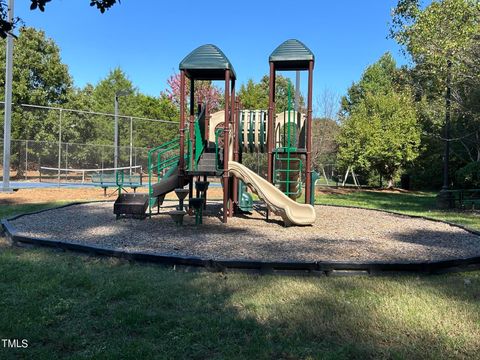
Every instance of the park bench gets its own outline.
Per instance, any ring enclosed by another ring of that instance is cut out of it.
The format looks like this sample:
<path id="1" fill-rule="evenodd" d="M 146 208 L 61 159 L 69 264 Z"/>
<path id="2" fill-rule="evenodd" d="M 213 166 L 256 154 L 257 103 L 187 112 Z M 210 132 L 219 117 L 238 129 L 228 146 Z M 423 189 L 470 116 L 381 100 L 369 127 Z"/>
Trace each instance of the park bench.
<path id="1" fill-rule="evenodd" d="M 91 177 L 91 182 L 96 186 L 102 187 L 104 190 L 104 196 L 107 196 L 107 189 L 110 187 L 117 187 L 116 193 L 118 190 L 118 188 L 125 189 L 125 187 L 132 188 L 135 193 L 137 188 L 142 186 L 142 178 L 141 174 L 124 174 L 123 170 L 116 173 L 118 174 L 112 173 L 107 174 L 103 173 L 93 174 Z"/>

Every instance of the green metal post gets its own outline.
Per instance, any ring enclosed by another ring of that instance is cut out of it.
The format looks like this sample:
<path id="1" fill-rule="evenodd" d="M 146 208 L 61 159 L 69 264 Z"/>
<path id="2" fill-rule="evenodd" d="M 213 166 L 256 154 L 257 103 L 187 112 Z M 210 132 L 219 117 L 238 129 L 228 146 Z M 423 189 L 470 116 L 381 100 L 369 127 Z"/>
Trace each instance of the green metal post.
<path id="1" fill-rule="evenodd" d="M 287 161 L 286 188 L 287 192 L 290 192 L 290 165 L 291 143 L 291 139 L 290 122 L 291 100 L 291 85 L 289 80 L 288 85 L 288 120 L 287 127 L 288 125 L 287 134 Z"/>

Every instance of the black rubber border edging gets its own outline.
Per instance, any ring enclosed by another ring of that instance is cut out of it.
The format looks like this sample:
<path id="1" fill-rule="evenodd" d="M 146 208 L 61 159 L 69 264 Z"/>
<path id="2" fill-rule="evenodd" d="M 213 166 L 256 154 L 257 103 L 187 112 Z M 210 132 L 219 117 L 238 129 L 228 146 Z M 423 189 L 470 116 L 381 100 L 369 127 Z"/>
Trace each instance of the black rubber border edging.
<path id="1" fill-rule="evenodd" d="M 317 275 L 337 275 L 360 274 L 379 275 L 391 273 L 421 273 L 432 274 L 480 269 L 480 256 L 455 259 L 432 261 L 390 262 L 356 262 L 332 261 L 300 262 L 296 261 L 274 262 L 235 259 L 229 260 L 218 260 L 169 254 L 153 253 L 131 252 L 74 243 L 67 241 L 36 238 L 20 235 L 9 222 L 25 216 L 32 215 L 52 210 L 78 205 L 99 202 L 111 202 L 107 200 L 88 202 L 76 202 L 32 212 L 14 216 L 10 218 L 1 220 L 1 226 L 6 236 L 13 244 L 21 243 L 85 253 L 93 255 L 113 257 L 127 260 L 154 263 L 169 266 L 192 267 L 216 272 L 235 271 L 244 271 L 258 273 Z M 460 228 L 473 234 L 480 236 L 480 232 L 463 226 L 440 220 L 418 215 L 410 215 L 387 210 L 370 209 L 354 206 L 317 204 L 323 206 L 340 207 L 375 211 L 413 218 L 418 218 L 443 223 Z"/>

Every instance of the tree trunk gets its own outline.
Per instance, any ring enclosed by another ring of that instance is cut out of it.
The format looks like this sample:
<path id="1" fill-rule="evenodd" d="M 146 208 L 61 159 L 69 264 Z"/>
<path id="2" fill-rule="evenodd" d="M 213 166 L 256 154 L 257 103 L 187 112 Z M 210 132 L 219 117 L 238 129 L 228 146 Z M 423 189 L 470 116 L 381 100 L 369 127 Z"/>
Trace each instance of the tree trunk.
<path id="1" fill-rule="evenodd" d="M 394 180 L 395 179 L 391 178 L 388 180 L 387 189 L 393 189 L 394 187 Z"/>
<path id="2" fill-rule="evenodd" d="M 480 145 L 479 138 L 479 134 L 478 130 L 475 134 L 476 140 L 477 159 L 476 160 L 478 163 L 480 160 Z"/>

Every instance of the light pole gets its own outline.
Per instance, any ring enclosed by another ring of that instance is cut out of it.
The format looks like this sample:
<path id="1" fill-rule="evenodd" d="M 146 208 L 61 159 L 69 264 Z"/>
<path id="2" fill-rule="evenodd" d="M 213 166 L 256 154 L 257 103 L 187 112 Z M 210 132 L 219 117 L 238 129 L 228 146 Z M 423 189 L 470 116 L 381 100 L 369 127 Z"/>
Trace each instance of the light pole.
<path id="1" fill-rule="evenodd" d="M 7 35 L 6 48 L 6 65 L 5 88 L 4 122 L 3 167 L 3 182 L 2 191 L 7 192 L 11 192 L 10 183 L 10 168 L 11 146 L 11 119 L 12 97 L 12 84 L 13 62 L 13 26 L 12 29 Z M 13 24 L 14 12 L 14 0 L 9 0 L 8 17 L 8 21 Z"/>
<path id="2" fill-rule="evenodd" d="M 446 88 L 445 101 L 445 116 L 444 133 L 445 139 L 443 165 L 443 185 L 441 190 L 437 196 L 437 207 L 443 209 L 447 209 L 455 207 L 453 195 L 449 191 L 449 169 L 450 147 L 450 137 L 451 115 L 451 79 L 452 63 L 449 58 L 447 61 Z"/>
<path id="3" fill-rule="evenodd" d="M 450 140 L 451 106 L 451 71 L 452 63 L 449 59 L 447 62 L 447 77 L 446 84 L 445 107 L 445 119 L 444 132 L 445 140 L 444 157 L 443 180 L 443 184 L 442 191 L 447 191 L 449 188 L 449 169 L 450 147 Z"/>
<path id="4" fill-rule="evenodd" d="M 114 166 L 115 170 L 118 166 L 118 142 L 119 138 L 118 125 L 118 113 L 119 109 L 118 98 L 122 96 L 126 96 L 130 94 L 132 92 L 129 90 L 118 90 L 120 91 L 116 91 L 114 99 Z M 116 174 L 116 169 L 115 171 Z"/>

